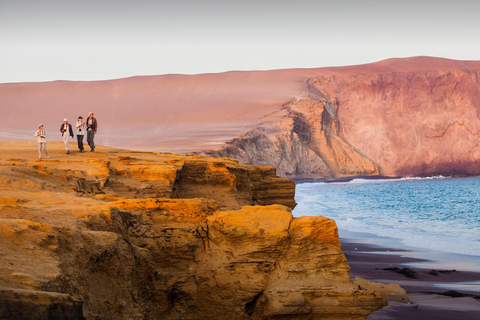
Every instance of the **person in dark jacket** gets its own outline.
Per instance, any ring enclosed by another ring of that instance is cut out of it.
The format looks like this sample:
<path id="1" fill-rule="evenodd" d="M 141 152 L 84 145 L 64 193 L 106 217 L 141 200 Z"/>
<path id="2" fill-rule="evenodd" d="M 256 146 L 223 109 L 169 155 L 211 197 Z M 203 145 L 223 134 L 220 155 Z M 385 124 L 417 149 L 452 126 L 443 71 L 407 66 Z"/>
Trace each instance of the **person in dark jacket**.
<path id="1" fill-rule="evenodd" d="M 97 121 L 95 117 L 94 119 L 93 112 L 90 112 L 86 122 L 87 130 L 87 142 L 91 149 L 91 152 L 94 152 L 95 146 L 94 141 L 94 137 L 97 132 Z"/>
<path id="2" fill-rule="evenodd" d="M 74 135 L 72 127 L 68 122 L 69 121 L 65 118 L 63 121 L 63 123 L 60 128 L 60 132 L 62 133 L 62 137 L 65 145 L 67 155 L 68 154 L 70 154 L 69 144 L 68 143 L 69 137 L 74 137 Z"/>

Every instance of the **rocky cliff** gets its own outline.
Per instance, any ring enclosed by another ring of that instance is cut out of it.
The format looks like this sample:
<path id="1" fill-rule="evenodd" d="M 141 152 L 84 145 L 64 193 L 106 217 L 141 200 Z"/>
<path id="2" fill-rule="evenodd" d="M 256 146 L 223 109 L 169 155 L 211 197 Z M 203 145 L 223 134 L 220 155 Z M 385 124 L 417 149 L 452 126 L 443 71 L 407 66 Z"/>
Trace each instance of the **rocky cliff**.
<path id="1" fill-rule="evenodd" d="M 290 210 L 295 206 L 294 196 L 295 186 L 292 181 L 277 177 L 272 167 L 255 167 L 230 159 L 119 150 L 99 146 L 94 153 L 75 153 L 65 156 L 61 142 L 49 142 L 50 160 L 36 161 L 36 142 L 0 142 L 0 313 L 3 319 L 31 318 L 110 319 L 365 319 L 367 315 L 385 305 L 386 301 L 376 293 L 366 290 L 352 282 L 345 257 L 341 250 L 335 222 L 322 216 L 293 218 Z"/>
<path id="2" fill-rule="evenodd" d="M 270 164 L 276 166 L 280 175 L 293 178 L 328 179 L 350 176 L 377 176 L 479 175 L 480 171 L 478 164 L 480 160 L 480 65 L 472 65 L 444 60 L 419 57 L 387 61 L 355 70 L 341 69 L 305 80 L 304 91 L 283 105 L 281 119 L 262 123 L 247 133 L 229 141 L 225 145 L 203 152 L 209 155 L 231 157 L 254 164 Z"/>

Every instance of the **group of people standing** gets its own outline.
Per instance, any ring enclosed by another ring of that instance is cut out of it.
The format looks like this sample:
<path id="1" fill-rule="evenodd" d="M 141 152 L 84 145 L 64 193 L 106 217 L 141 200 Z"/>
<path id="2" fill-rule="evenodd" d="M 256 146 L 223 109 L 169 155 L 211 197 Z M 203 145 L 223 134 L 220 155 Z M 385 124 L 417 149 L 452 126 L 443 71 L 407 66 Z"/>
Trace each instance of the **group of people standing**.
<path id="1" fill-rule="evenodd" d="M 84 146 L 83 141 L 86 132 L 86 140 L 92 152 L 95 150 L 94 138 L 97 131 L 97 121 L 94 115 L 91 111 L 86 121 L 83 120 L 83 117 L 79 116 L 76 124 L 77 132 L 77 140 L 78 148 L 80 152 L 84 152 Z M 68 121 L 65 117 L 61 126 L 60 129 L 66 150 L 66 154 L 70 154 L 69 139 L 74 137 L 74 132 L 72 126 Z M 40 124 L 38 129 L 34 136 L 36 136 L 38 140 L 39 159 L 42 159 L 42 150 L 44 151 L 47 158 L 49 158 L 49 154 L 46 148 L 46 141 L 47 133 L 43 125 L 44 124 Z"/>

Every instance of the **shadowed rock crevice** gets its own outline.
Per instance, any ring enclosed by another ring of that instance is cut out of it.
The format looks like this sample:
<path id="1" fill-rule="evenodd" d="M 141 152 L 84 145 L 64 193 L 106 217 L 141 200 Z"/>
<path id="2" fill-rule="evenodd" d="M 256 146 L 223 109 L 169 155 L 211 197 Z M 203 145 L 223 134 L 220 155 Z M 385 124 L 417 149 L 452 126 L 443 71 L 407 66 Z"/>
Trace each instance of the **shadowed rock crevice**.
<path id="1" fill-rule="evenodd" d="M 257 304 L 259 299 L 262 297 L 263 293 L 263 291 L 258 294 L 250 301 L 245 304 L 245 312 L 248 316 L 252 318 L 254 317 L 254 313 L 257 308 Z"/>
<path id="2" fill-rule="evenodd" d="M 71 296 L 52 292 L 36 291 L 17 289 L 6 288 L 0 287 L 0 313 L 1 319 L 61 319 L 84 320 L 83 313 L 82 302 L 74 300 Z"/>
<path id="3" fill-rule="evenodd" d="M 293 116 L 293 124 L 292 133 L 295 133 L 299 138 L 302 142 L 308 144 L 311 140 L 311 129 L 304 115 L 300 113 L 295 113 Z"/>
<path id="4" fill-rule="evenodd" d="M 100 183 L 97 181 L 86 180 L 85 178 L 80 178 L 76 179 L 76 191 L 80 193 L 93 194 L 102 194 L 103 192 L 100 186 Z"/>

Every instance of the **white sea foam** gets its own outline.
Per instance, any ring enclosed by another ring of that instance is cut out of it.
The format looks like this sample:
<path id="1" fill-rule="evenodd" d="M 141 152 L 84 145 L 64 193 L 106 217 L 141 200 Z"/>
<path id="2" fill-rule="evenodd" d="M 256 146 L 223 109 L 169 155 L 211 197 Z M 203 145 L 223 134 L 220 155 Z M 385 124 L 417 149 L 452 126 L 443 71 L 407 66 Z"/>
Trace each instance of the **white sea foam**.
<path id="1" fill-rule="evenodd" d="M 367 184 L 386 183 L 406 181 L 432 180 L 443 179 L 448 179 L 452 177 L 437 175 L 436 176 L 418 177 L 414 177 L 392 178 L 370 179 L 362 178 L 355 178 L 351 180 L 347 181 L 336 181 L 316 182 L 313 184 L 334 185 L 346 185 Z M 305 184 L 310 184 L 309 182 Z"/>
<path id="2" fill-rule="evenodd" d="M 436 176 L 418 177 L 408 177 L 400 178 L 399 180 L 407 181 L 412 180 L 428 180 L 443 179 L 447 179 L 451 178 L 450 176 L 436 175 Z"/>

